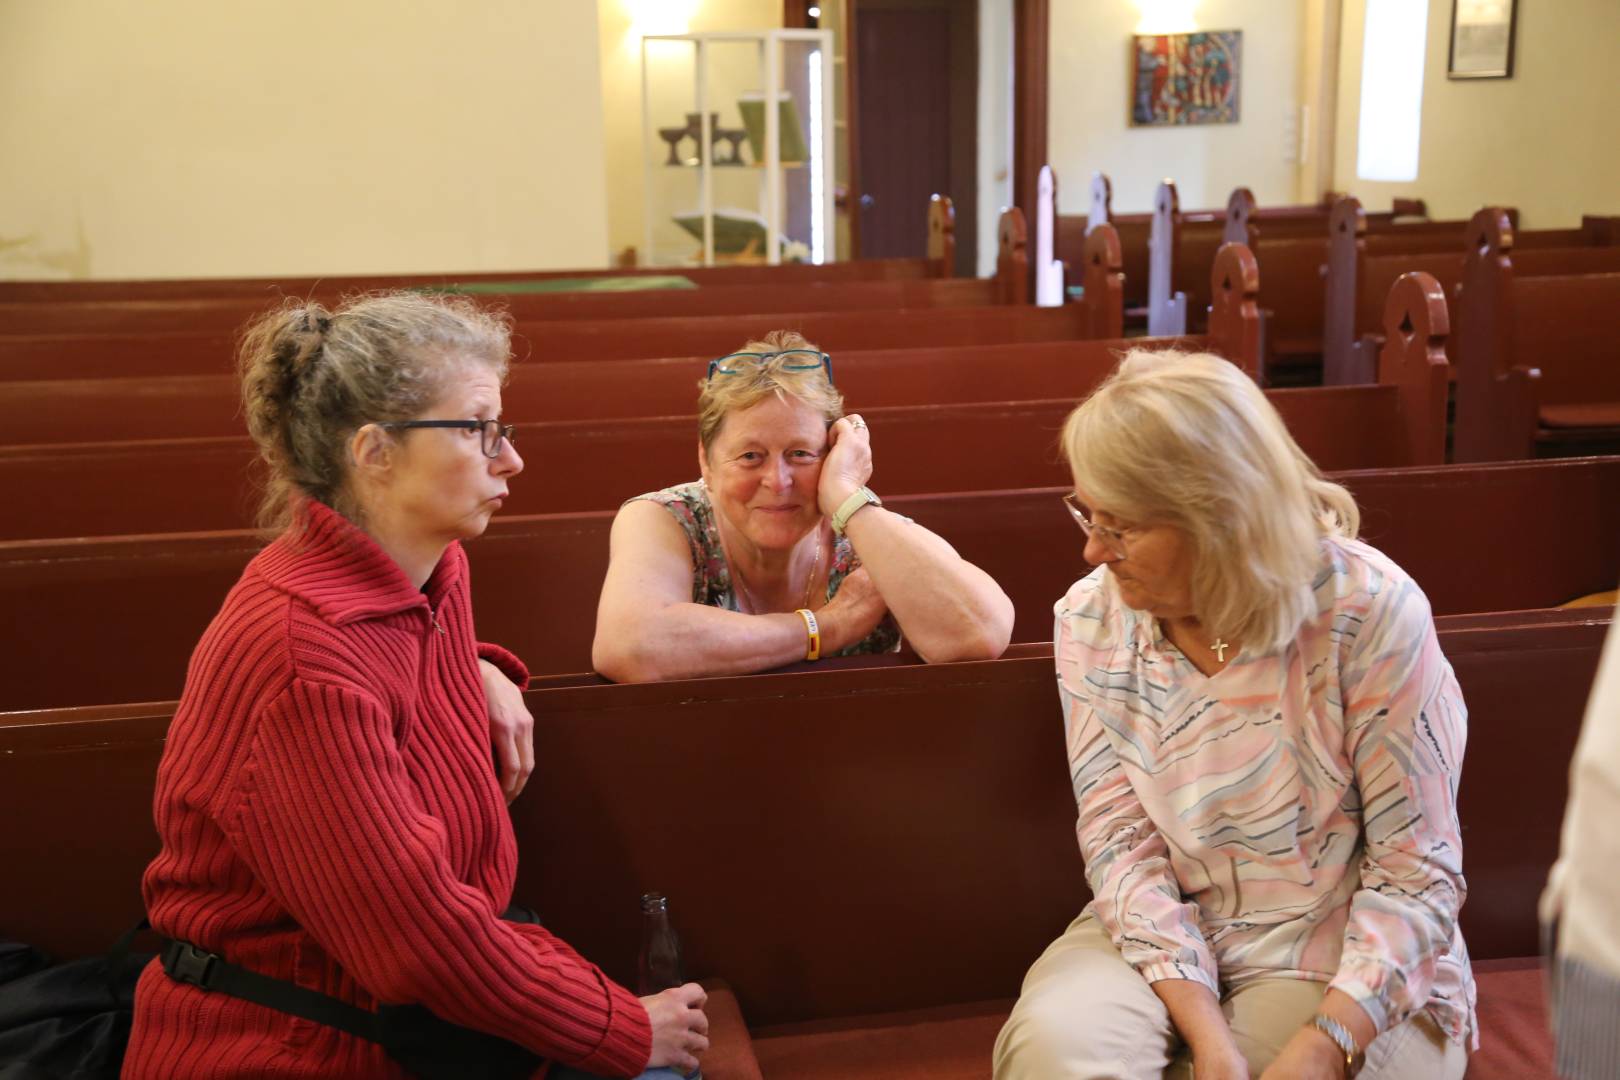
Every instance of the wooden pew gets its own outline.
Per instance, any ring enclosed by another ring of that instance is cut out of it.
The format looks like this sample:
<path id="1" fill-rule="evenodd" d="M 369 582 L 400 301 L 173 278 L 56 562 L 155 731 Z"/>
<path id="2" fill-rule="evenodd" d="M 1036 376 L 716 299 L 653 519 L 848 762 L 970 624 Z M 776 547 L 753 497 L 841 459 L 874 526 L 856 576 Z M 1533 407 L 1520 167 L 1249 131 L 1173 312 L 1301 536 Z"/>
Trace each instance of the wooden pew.
<path id="1" fill-rule="evenodd" d="M 249 531 L 0 543 L 0 604 L 30 616 L 0 624 L 0 710 L 177 697 L 191 648 L 261 541 Z M 1350 488 L 1364 512 L 1364 536 L 1413 574 L 1440 615 L 1552 607 L 1620 584 L 1620 457 L 1479 466 L 1364 470 L 1333 474 Z M 480 631 L 525 656 L 540 675 L 588 670 L 598 591 L 606 570 L 612 509 L 589 513 L 500 517 L 468 548 Z M 1086 569 L 1073 523 L 1057 504 L 1065 486 L 1036 489 L 888 498 L 888 505 L 940 534 L 1001 584 L 1015 604 L 1014 641 L 1045 640 L 1051 635 L 1051 602 Z M 1458 548 L 1457 535 L 1496 537 L 1510 518 L 1523 542 L 1559 551 L 1556 559 L 1523 560 L 1518 544 L 1485 543 Z"/>
<path id="2" fill-rule="evenodd" d="M 1079 266 L 1085 237 L 1094 223 L 1113 223 L 1120 236 L 1124 264 L 1126 309 L 1145 315 L 1148 304 L 1149 252 L 1153 213 L 1117 214 L 1112 209 L 1112 185 L 1106 174 L 1094 172 L 1088 190 L 1089 211 L 1085 214 L 1061 214 L 1053 207 L 1055 257 L 1067 263 Z M 1183 224 L 1209 225 L 1220 221 L 1223 235 L 1236 211 L 1249 226 L 1248 233 L 1251 241 L 1258 235 L 1271 235 L 1275 228 L 1278 237 L 1303 229 L 1325 230 L 1326 221 L 1336 196 L 1330 192 L 1318 204 L 1258 205 L 1248 188 L 1237 188 L 1224 209 L 1180 211 Z M 1368 214 L 1370 226 L 1377 230 L 1396 224 L 1397 220 L 1423 216 L 1427 213 L 1422 200 L 1395 199 L 1392 210 Z M 1055 203 L 1057 187 L 1055 177 L 1053 185 Z"/>
<path id="3" fill-rule="evenodd" d="M 1480 210 L 1457 235 L 1393 236 L 1369 233 L 1358 201 L 1346 197 L 1335 207 L 1323 270 L 1326 284 L 1322 299 L 1322 348 L 1325 384 L 1335 385 L 1369 380 L 1380 342 L 1365 338 L 1381 329 L 1382 301 L 1394 280 L 1408 271 L 1424 271 L 1436 277 L 1447 296 L 1455 296 L 1460 285 L 1467 251 L 1486 242 L 1486 235 L 1502 217 L 1514 236 L 1515 270 L 1518 275 L 1607 272 L 1620 271 L 1620 219 L 1585 214 L 1578 229 L 1516 230 L 1512 210 L 1492 207 Z M 1302 272 L 1315 253 L 1296 250 L 1303 245 L 1289 240 L 1283 252 L 1262 244 L 1265 268 L 1276 273 Z"/>
<path id="4" fill-rule="evenodd" d="M 869 282 L 755 283 L 680 289 L 600 292 L 500 293 L 491 297 L 520 321 L 605 320 L 663 317 L 747 315 L 757 312 L 788 309 L 809 312 L 979 306 L 1027 303 L 1028 261 L 1022 242 L 1021 213 L 1015 208 L 1004 211 L 997 276 L 989 279 L 919 279 Z M 222 298 L 54 300 L 48 301 L 0 301 L 0 336 L 32 336 L 235 331 L 267 307 L 265 295 Z"/>
<path id="5" fill-rule="evenodd" d="M 766 1075 L 977 1075 L 1028 965 L 1087 901 L 1049 651 L 1036 647 L 1005 661 L 932 667 L 883 665 L 649 686 L 564 685 L 529 693 L 537 717 L 537 771 L 513 812 L 521 853 L 517 898 L 543 912 L 548 925 L 622 981 L 634 971 L 637 893 L 656 887 L 672 896 L 694 975 L 722 974 L 735 989 Z M 1440 630 L 1470 710 L 1470 738 L 1459 803 L 1470 891 L 1460 919 L 1472 956 L 1481 963 L 1481 1007 L 1498 993 L 1488 960 L 1536 953 L 1536 899 L 1555 854 L 1571 754 L 1609 618 L 1523 622 Z M 138 877 L 157 848 L 150 816 L 152 779 L 172 705 L 0 716 L 0 812 L 31 827 L 6 831 L 0 854 L 16 873 L 0 899 L 0 925 L 7 934 L 69 956 L 100 951 L 139 911 Z M 1515 1075 L 1511 1053 L 1492 1044 L 1470 1064 L 1473 1076 Z M 1525 715 L 1536 716 L 1537 738 L 1522 738 Z M 973 1072 L 940 1073 L 967 1055 Z M 906 1038 L 907 1024 L 924 1024 L 925 1039 Z"/>
<path id="6" fill-rule="evenodd" d="M 1458 461 L 1500 460 L 1596 447 L 1603 453 L 1620 450 L 1620 345 L 1606 328 L 1620 309 L 1620 272 L 1531 276 L 1518 276 L 1513 230 L 1504 215 L 1481 215 L 1477 243 L 1470 248 L 1463 272 L 1456 353 L 1458 378 L 1455 453 Z"/>
<path id="7" fill-rule="evenodd" d="M 247 525 L 256 468 L 252 446 L 245 437 L 0 448 L 0 504 L 28 507 L 31 514 L 7 528 L 10 539 L 229 529 Z M 888 494 L 904 494 L 1039 486 L 1064 480 L 1053 449 L 1060 423 L 1086 387 L 1067 381 L 1054 399 L 884 407 L 861 410 L 876 431 L 881 461 L 874 482 Z M 1392 344 L 1387 382 L 1364 386 L 1271 391 L 1271 398 L 1308 454 L 1324 469 L 1439 464 L 1444 447 L 1444 362 L 1427 338 L 1417 335 Z M 518 445 L 535 467 L 512 488 L 509 512 L 610 510 L 624 499 L 682 478 L 669 463 L 691 460 L 695 445 L 693 421 L 686 416 L 608 421 L 573 421 L 518 425 Z M 1242 294 L 1240 249 L 1233 248 L 1228 307 L 1252 308 L 1252 298 Z M 1252 311 L 1238 325 L 1252 328 Z"/>
<path id="8" fill-rule="evenodd" d="M 1173 183 L 1163 183 L 1155 202 L 1155 227 L 1150 244 L 1150 286 L 1149 332 L 1174 333 L 1181 326 L 1196 327 L 1208 303 L 1198 271 L 1211 247 L 1227 241 L 1248 244 L 1261 266 L 1263 280 L 1273 283 L 1261 296 L 1262 309 L 1268 313 L 1266 335 L 1276 343 L 1267 350 L 1285 358 L 1311 358 L 1319 353 L 1325 315 L 1319 279 L 1314 278 L 1326 260 L 1331 219 L 1301 217 L 1256 225 L 1251 196 L 1245 188 L 1236 190 L 1223 220 L 1189 222 L 1179 210 Z M 1463 222 L 1428 221 L 1406 224 L 1388 224 L 1372 241 L 1381 248 L 1400 251 L 1453 243 L 1463 229 Z"/>
<path id="9" fill-rule="evenodd" d="M 317 277 L 0 281 L 0 303 L 21 301 L 164 300 L 244 297 L 259 300 L 282 294 L 334 298 L 352 292 L 465 284 L 560 281 L 583 279 L 679 275 L 700 286 L 898 281 L 953 277 L 955 260 L 955 210 L 950 198 L 935 193 L 927 204 L 927 245 L 925 257 L 857 260 L 817 264 L 791 263 L 775 266 L 755 265 L 494 271 L 380 275 L 326 275 Z"/>
<path id="10" fill-rule="evenodd" d="M 916 348 L 1086 339 L 1096 319 L 1084 304 L 1054 308 L 1000 305 L 987 307 L 818 312 L 794 311 L 727 316 L 658 317 L 611 321 L 567 320 L 516 324 L 512 345 L 519 359 L 526 362 L 603 361 L 652 357 L 720 356 L 735 349 L 740 343 L 774 329 L 796 329 L 828 352 L 881 348 Z M 0 381 L 213 374 L 231 371 L 233 344 L 228 332 L 149 335 L 19 336 L 0 341 Z"/>
<path id="11" fill-rule="evenodd" d="M 776 285 L 737 285 L 692 289 L 536 294 L 510 293 L 478 294 L 481 300 L 506 308 L 519 321 L 600 320 L 695 316 L 732 316 L 786 309 L 806 312 L 988 306 L 1009 302 L 1009 284 L 999 278 L 975 279 L 955 278 Z M 222 299 L 61 301 L 0 303 L 0 336 L 25 336 L 117 334 L 158 334 L 207 330 L 231 333 L 271 305 L 266 297 Z M 1014 285 L 1026 275 L 1015 274 Z"/>
<path id="12" fill-rule="evenodd" d="M 1093 234 L 1086 278 L 1090 300 L 1080 308 L 1092 321 L 1081 328 L 1087 340 L 1005 347 L 991 346 L 840 352 L 833 357 L 835 380 L 852 404 L 864 408 L 929 401 L 964 401 L 987 394 L 1012 399 L 1032 399 L 1088 389 L 1110 367 L 1123 343 L 1117 238 L 1105 225 Z M 0 382 L 0 431 L 11 446 L 76 443 L 92 432 L 100 441 L 240 435 L 242 431 L 238 378 L 224 374 Z M 527 421 L 606 419 L 691 413 L 708 356 L 595 362 L 515 363 L 504 397 L 505 415 Z M 1233 342 L 1215 340 L 1209 346 L 1224 355 L 1242 356 L 1242 334 Z"/>

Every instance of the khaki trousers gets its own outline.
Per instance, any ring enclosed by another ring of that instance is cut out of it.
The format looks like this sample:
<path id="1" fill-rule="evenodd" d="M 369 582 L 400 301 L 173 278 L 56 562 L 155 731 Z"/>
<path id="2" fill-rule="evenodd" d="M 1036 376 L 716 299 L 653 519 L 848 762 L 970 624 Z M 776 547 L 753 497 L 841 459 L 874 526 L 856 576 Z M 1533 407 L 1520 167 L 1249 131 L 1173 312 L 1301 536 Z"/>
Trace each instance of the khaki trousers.
<path id="1" fill-rule="evenodd" d="M 1117 1080 L 1192 1080 L 1191 1056 L 1174 1029 L 1167 1010 L 1147 983 L 1122 957 L 1098 919 L 1083 913 L 1041 956 L 1027 973 L 1019 999 L 993 1049 L 995 1080 L 1056 1080 L 1090 1078 Z M 1325 983 L 1280 977 L 1255 981 L 1229 993 L 1220 1004 L 1255 1080 L 1316 1011 L 1328 987 Z M 1467 1068 L 1467 1050 L 1447 1038 L 1426 1013 L 1419 1013 L 1374 1040 L 1359 1080 L 1461 1080 Z"/>

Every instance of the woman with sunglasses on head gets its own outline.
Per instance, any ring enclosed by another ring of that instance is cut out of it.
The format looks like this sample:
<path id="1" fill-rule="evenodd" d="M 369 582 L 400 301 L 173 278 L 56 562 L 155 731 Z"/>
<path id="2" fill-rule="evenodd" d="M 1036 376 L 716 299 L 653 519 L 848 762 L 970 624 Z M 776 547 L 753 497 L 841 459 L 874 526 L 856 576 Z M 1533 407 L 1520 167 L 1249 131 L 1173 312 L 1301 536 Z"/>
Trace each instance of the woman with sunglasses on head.
<path id="1" fill-rule="evenodd" d="M 930 662 L 995 658 L 1007 647 L 1013 619 L 1011 601 L 986 573 L 962 559 L 942 538 L 886 508 L 867 485 L 874 469 L 870 432 L 859 415 L 845 416 L 828 357 L 795 333 L 778 330 L 713 363 L 701 387 L 697 457 L 701 479 L 634 498 L 621 507 L 612 529 L 610 563 L 600 601 L 592 658 L 597 671 L 617 681 L 645 681 L 754 672 L 831 655 L 893 651 L 901 641 Z"/>
<path id="2" fill-rule="evenodd" d="M 1357 1074 L 1382 1080 L 1461 1080 L 1476 1036 L 1473 980 L 1457 917 L 1465 896 L 1456 796 L 1466 735 L 1465 707 L 1421 589 L 1383 554 L 1355 539 L 1360 517 L 1349 492 L 1319 475 L 1252 380 L 1217 356 L 1134 353 L 1068 418 L 1061 441 L 1076 484 L 1068 505 L 1085 537 L 1085 558 L 1098 567 L 1057 602 L 1054 646 L 1083 860 L 1094 900 L 1031 967 L 993 1053 L 997 1080 L 1170 1077 L 1335 1080 Z"/>
<path id="3" fill-rule="evenodd" d="M 519 694 L 528 674 L 516 656 L 475 640 L 464 541 L 481 535 L 523 464 L 499 415 L 509 355 L 509 324 L 465 300 L 401 294 L 360 298 L 333 311 L 292 304 L 249 327 L 240 350 L 246 420 L 271 476 L 262 514 L 279 534 L 246 568 L 194 652 L 158 770 L 154 809 L 161 846 L 142 883 L 150 922 L 171 943 L 139 979 L 125 1078 L 529 1076 L 552 1060 L 551 1078 L 673 1076 L 692 1070 L 707 1043 L 702 990 L 693 983 L 639 1000 L 530 919 L 509 915 L 518 853 L 507 808 L 532 770 L 532 722 Z"/>

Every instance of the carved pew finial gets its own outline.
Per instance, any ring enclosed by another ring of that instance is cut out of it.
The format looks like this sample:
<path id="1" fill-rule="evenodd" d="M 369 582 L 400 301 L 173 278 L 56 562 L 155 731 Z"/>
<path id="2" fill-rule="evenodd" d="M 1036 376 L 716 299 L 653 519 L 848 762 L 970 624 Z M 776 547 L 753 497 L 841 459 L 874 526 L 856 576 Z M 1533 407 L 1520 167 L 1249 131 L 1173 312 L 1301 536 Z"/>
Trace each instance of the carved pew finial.
<path id="1" fill-rule="evenodd" d="M 1365 213 L 1359 201 L 1351 196 L 1341 196 L 1333 204 L 1328 217 L 1328 261 L 1322 269 L 1324 281 L 1323 352 L 1323 385 L 1350 385 L 1373 381 L 1376 366 L 1367 350 L 1356 339 L 1356 318 L 1366 227 Z"/>
<path id="2" fill-rule="evenodd" d="M 1514 275 L 1510 257 L 1514 245 L 1513 212 L 1502 207 L 1486 207 L 1475 213 L 1468 225 L 1463 272 L 1457 289 L 1458 329 L 1452 350 L 1457 369 L 1454 459 L 1457 463 L 1518 459 L 1533 454 L 1539 397 L 1540 369 L 1522 366 L 1510 368 L 1510 359 L 1516 355 L 1516 327 L 1510 312 Z"/>
<path id="3" fill-rule="evenodd" d="M 1181 224 L 1178 193 L 1173 181 L 1164 179 L 1156 191 L 1150 234 L 1148 333 L 1153 336 L 1179 336 L 1186 333 L 1188 318 L 1186 293 L 1173 292 L 1173 263 L 1180 250 L 1179 240 Z"/>
<path id="4" fill-rule="evenodd" d="M 1124 276 L 1122 268 L 1122 249 L 1117 231 L 1113 225 L 1105 221 L 1091 226 L 1086 235 L 1083 253 L 1083 284 L 1087 337 L 1095 339 L 1116 339 L 1124 336 L 1123 317 L 1123 298 Z"/>
<path id="5" fill-rule="evenodd" d="M 936 193 L 931 196 L 928 211 L 928 238 L 927 255 L 930 260 L 939 260 L 941 264 L 940 277 L 950 277 L 954 276 L 955 252 L 955 221 L 954 206 L 950 197 Z"/>
<path id="6" fill-rule="evenodd" d="M 999 302 L 1005 304 L 1029 303 L 1029 270 L 1027 226 L 1023 212 L 1018 207 L 1009 207 L 1002 211 L 998 224 L 998 242 L 997 277 Z"/>
<path id="7" fill-rule="evenodd" d="M 1263 385 L 1259 307 L 1258 309 L 1259 276 L 1257 260 L 1247 246 L 1239 243 L 1225 243 L 1218 250 L 1212 267 L 1211 284 L 1212 303 L 1209 320 L 1209 338 L 1213 350 L 1231 361 Z"/>
<path id="8" fill-rule="evenodd" d="M 1251 218 L 1257 202 L 1251 190 L 1246 187 L 1237 187 L 1231 193 L 1227 206 L 1223 236 L 1223 242 L 1252 244 Z"/>
<path id="9" fill-rule="evenodd" d="M 1514 247 L 1514 231 L 1509 212 L 1499 207 L 1485 207 L 1475 213 L 1468 224 L 1468 244 L 1470 253 L 1486 258 L 1509 255 Z"/>
<path id="10" fill-rule="evenodd" d="M 1112 222 L 1111 199 L 1111 180 L 1100 171 L 1093 174 L 1090 184 L 1090 205 L 1088 217 L 1088 229 L 1102 223 Z"/>
<path id="11" fill-rule="evenodd" d="M 1408 443 L 1408 462 L 1413 465 L 1444 464 L 1449 365 L 1445 352 L 1445 341 L 1451 330 L 1444 289 L 1433 276 L 1425 272 L 1409 272 L 1400 276 L 1392 287 L 1384 308 L 1384 342 L 1379 356 L 1378 383 L 1398 386 L 1402 421 Z"/>

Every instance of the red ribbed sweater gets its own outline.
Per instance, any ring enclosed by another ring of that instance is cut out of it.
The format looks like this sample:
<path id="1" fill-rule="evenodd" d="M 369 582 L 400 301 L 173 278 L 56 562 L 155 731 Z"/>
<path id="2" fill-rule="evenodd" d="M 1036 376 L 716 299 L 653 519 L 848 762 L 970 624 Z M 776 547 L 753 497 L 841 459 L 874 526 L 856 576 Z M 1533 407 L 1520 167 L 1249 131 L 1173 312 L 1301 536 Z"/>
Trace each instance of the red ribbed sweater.
<path id="1" fill-rule="evenodd" d="M 377 1003 L 422 1003 L 447 1020 L 510 1038 L 550 1058 L 605 1076 L 632 1076 L 645 1069 L 651 1046 L 648 1015 L 638 999 L 541 927 L 504 923 L 497 917 L 511 901 L 517 858 L 514 834 L 493 769 L 486 706 L 477 661 L 482 654 L 522 683 L 528 674 L 509 652 L 475 642 L 465 554 L 453 544 L 420 591 L 384 551 L 339 515 L 313 502 L 305 507 L 308 526 L 273 542 L 251 562 L 195 650 L 158 772 L 154 815 L 163 847 L 143 879 L 148 914 L 158 932 L 197 944 L 245 967 L 374 1009 Z M 174 983 L 154 961 L 140 979 L 125 1078 L 405 1077 L 375 1044 L 234 998 Z"/>

